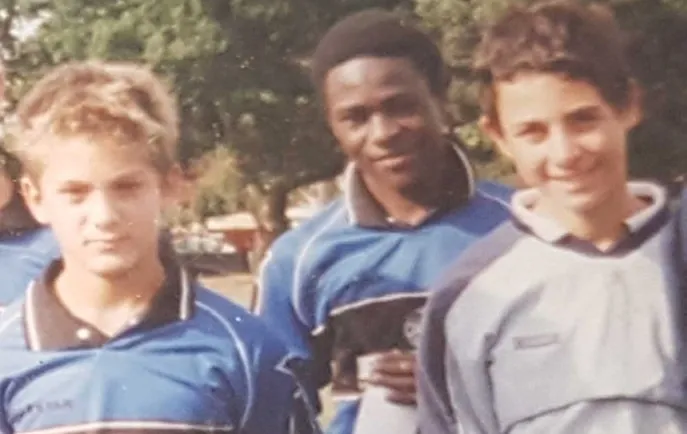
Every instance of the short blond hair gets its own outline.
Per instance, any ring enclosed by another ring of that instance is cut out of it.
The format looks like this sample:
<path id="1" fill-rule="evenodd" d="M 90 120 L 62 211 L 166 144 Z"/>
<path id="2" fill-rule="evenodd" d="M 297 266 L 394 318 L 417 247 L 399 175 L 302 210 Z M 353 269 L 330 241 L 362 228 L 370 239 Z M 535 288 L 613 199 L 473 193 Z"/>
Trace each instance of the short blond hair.
<path id="1" fill-rule="evenodd" d="M 155 167 L 164 173 L 175 164 L 179 134 L 179 122 L 176 102 L 170 91 L 152 71 L 138 64 L 95 61 L 85 61 L 65 64 L 57 67 L 43 77 L 19 102 L 14 118 L 8 130 L 8 145 L 31 175 L 40 172 L 42 160 L 40 150 L 50 145 L 45 139 L 50 137 L 65 138 L 84 136 L 96 144 L 113 144 L 119 146 L 131 146 L 144 153 Z"/>

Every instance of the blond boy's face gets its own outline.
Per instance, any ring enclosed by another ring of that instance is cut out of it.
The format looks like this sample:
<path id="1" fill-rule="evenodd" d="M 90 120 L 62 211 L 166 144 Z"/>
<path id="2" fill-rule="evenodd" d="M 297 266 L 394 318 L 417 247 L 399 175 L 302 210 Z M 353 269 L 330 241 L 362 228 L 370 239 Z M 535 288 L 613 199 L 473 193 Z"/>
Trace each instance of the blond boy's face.
<path id="1" fill-rule="evenodd" d="M 634 97 L 625 110 L 617 109 L 605 100 L 595 87 L 584 81 L 570 79 L 560 74 L 548 73 L 520 73 L 511 80 L 497 83 L 495 87 L 498 120 L 482 119 L 487 132 L 514 162 L 520 176 L 527 185 L 539 189 L 542 194 L 542 199 L 550 209 L 563 209 L 577 213 L 586 213 L 599 208 L 609 196 L 626 191 L 627 168 L 626 135 L 641 119 L 639 104 Z"/>
<path id="2" fill-rule="evenodd" d="M 88 142 L 82 137 L 54 140 L 42 154 L 42 170 L 35 181 L 24 180 L 23 188 L 27 203 L 38 220 L 51 226 L 59 242 L 66 265 L 80 268 L 85 272 L 95 274 L 105 278 L 116 278 L 157 260 L 158 236 L 159 232 L 158 221 L 165 203 L 174 199 L 174 181 L 164 179 L 142 155 L 128 147 L 102 146 Z"/>

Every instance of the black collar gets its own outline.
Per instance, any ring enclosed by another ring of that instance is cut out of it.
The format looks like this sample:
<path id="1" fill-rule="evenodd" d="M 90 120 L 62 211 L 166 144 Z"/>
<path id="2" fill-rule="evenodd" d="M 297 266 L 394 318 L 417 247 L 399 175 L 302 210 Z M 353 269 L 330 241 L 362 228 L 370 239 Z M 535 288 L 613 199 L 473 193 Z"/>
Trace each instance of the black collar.
<path id="1" fill-rule="evenodd" d="M 24 321 L 27 346 L 34 351 L 98 348 L 111 340 L 89 324 L 75 317 L 64 307 L 55 294 L 53 288 L 54 280 L 62 269 L 63 265 L 61 259 L 53 262 L 44 274 L 31 285 L 27 293 L 24 309 Z M 177 321 L 188 320 L 192 315 L 192 308 L 194 303 L 193 284 L 186 271 L 171 260 L 163 260 L 166 276 L 162 287 L 153 300 L 149 309 L 141 318 L 120 334 L 139 328 L 151 329 Z"/>
<path id="2" fill-rule="evenodd" d="M 359 226 L 373 228 L 392 228 L 397 227 L 389 217 L 382 207 L 371 194 L 356 169 L 351 163 L 346 170 L 343 191 L 350 222 Z M 474 193 L 475 178 L 473 169 L 464 150 L 458 144 L 451 144 L 451 160 L 456 163 L 450 166 L 447 176 L 450 180 L 451 189 L 447 190 L 447 203 L 428 215 L 426 219 L 417 225 L 421 225 L 438 213 L 457 208 L 463 205 L 471 198 Z"/>

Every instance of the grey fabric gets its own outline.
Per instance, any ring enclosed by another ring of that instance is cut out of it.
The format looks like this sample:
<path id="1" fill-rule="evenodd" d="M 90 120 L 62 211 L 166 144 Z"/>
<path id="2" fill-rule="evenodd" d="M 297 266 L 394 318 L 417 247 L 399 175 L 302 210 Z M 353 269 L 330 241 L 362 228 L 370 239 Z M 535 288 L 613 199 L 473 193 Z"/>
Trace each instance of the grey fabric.
<path id="1" fill-rule="evenodd" d="M 663 433 L 687 433 L 687 379 L 683 332 L 680 326 L 680 295 L 673 251 L 674 231 L 668 219 L 657 220 L 649 218 L 633 227 L 628 238 L 642 235 L 642 227 L 652 229 L 633 249 L 616 254 L 588 254 L 564 244 L 551 243 L 524 231 L 510 243 L 503 244 L 503 231 L 496 231 L 464 256 L 462 264 L 470 257 L 482 258 L 482 269 L 465 269 L 446 284 L 429 303 L 439 309 L 428 311 L 420 376 L 421 404 L 421 426 L 424 434 L 457 432 L 457 418 L 464 433 L 557 434 L 619 433 L 626 434 Z M 442 333 L 446 352 L 437 351 L 436 339 Z M 442 375 L 448 397 L 436 393 L 441 387 Z M 427 402 L 428 383 L 436 398 Z M 655 218 L 661 217 L 657 207 Z"/>

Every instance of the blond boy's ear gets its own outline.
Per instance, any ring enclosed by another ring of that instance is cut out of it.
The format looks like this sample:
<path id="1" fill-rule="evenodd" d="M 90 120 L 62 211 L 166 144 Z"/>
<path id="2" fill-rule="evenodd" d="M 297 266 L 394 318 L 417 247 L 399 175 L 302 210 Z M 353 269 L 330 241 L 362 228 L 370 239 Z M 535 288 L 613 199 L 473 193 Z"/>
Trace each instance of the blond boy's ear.
<path id="1" fill-rule="evenodd" d="M 491 141 L 495 143 L 499 151 L 508 158 L 512 160 L 512 153 L 504 138 L 498 121 L 486 115 L 482 115 L 479 120 L 479 126 L 481 130 Z"/>
<path id="2" fill-rule="evenodd" d="M 46 218 L 46 213 L 43 207 L 42 199 L 38 185 L 28 176 L 23 176 L 20 180 L 20 190 L 26 204 L 31 213 L 38 222 L 42 224 L 48 224 L 48 220 Z"/>

